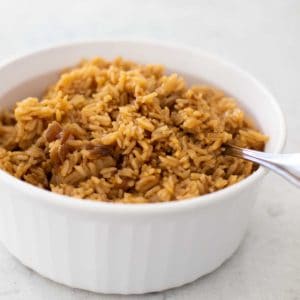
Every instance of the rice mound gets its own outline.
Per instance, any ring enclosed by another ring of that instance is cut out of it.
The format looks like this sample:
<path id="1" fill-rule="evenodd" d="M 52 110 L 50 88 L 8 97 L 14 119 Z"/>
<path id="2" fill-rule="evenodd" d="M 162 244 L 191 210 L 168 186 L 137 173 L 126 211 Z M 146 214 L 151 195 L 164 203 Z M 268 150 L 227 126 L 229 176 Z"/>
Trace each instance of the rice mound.
<path id="1" fill-rule="evenodd" d="M 242 147 L 263 150 L 267 137 L 257 131 L 241 109 L 237 107 L 235 100 L 216 89 L 208 86 L 198 86 L 188 87 L 183 78 L 175 74 L 165 75 L 163 66 L 157 65 L 142 65 L 119 58 L 109 62 L 101 58 L 83 61 L 77 66 L 62 73 L 57 83 L 50 88 L 41 99 L 30 97 L 18 102 L 12 111 L 2 111 L 0 115 L 0 167 L 14 176 L 31 184 L 54 192 L 79 198 L 110 202 L 141 203 L 169 201 L 189 198 L 217 191 L 238 182 L 251 174 L 256 167 L 250 162 L 227 156 L 222 153 L 224 144 L 229 143 Z"/>

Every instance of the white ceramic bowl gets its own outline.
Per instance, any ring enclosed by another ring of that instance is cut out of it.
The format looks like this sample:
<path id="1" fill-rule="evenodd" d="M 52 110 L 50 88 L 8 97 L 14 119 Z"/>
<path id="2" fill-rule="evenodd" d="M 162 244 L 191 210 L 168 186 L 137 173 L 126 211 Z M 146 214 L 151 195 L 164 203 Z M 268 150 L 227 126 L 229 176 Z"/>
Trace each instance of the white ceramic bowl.
<path id="1" fill-rule="evenodd" d="M 0 171 L 0 238 L 9 251 L 24 264 L 46 277 L 69 286 L 104 293 L 141 293 L 158 291 L 182 285 L 214 270 L 233 254 L 239 245 L 245 233 L 253 205 L 265 170 L 260 167 L 254 174 L 237 184 L 217 192 L 189 200 L 164 203 L 138 205 L 134 204 L 114 204 L 77 200 L 49 192 L 30 185 Z M 54 82 L 59 71 L 64 68 L 76 64 L 80 59 L 98 56 L 113 58 L 118 55 L 143 63 L 161 63 L 167 66 L 167 70 L 181 73 L 192 83 L 204 81 L 220 88 L 237 98 L 244 109 L 256 120 L 260 127 L 270 138 L 266 150 L 272 152 L 281 152 L 285 138 L 285 127 L 283 117 L 278 105 L 270 93 L 251 76 L 222 60 L 195 50 L 146 42 L 116 41 L 98 41 L 65 45 L 41 51 L 9 62 L 0 67 L 0 106 L 12 106 L 16 101 L 28 96 L 40 95 L 48 84 Z"/>

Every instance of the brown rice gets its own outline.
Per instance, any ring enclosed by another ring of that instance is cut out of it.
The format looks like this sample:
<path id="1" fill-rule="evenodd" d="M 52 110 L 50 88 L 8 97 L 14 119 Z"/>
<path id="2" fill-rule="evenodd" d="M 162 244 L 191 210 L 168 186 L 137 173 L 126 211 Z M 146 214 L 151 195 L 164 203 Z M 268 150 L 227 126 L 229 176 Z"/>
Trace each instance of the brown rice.
<path id="1" fill-rule="evenodd" d="M 63 73 L 56 84 L 50 88 L 41 100 L 30 97 L 18 102 L 13 111 L 3 111 L 0 116 L 0 167 L 20 179 L 37 186 L 54 192 L 79 198 L 113 202 L 136 203 L 168 201 L 188 198 L 213 192 L 233 184 L 248 176 L 255 170 L 255 166 L 250 162 L 222 155 L 222 146 L 227 143 L 255 149 L 262 150 L 267 138 L 256 130 L 233 99 L 214 88 L 206 86 L 188 87 L 183 78 L 175 74 L 165 75 L 163 67 L 159 65 L 141 65 L 118 58 L 111 62 L 99 58 L 95 58 Z"/>

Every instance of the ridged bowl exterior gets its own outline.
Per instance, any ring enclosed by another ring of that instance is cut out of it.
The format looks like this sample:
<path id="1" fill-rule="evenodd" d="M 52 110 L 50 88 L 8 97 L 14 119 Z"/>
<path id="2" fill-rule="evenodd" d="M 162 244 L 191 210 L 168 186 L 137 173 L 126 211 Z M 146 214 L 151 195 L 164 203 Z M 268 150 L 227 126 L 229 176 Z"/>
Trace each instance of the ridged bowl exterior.
<path id="1" fill-rule="evenodd" d="M 153 215 L 148 216 L 119 216 L 103 214 L 87 215 L 67 210 L 58 210 L 54 207 L 50 207 L 37 199 L 25 195 L 20 191 L 11 189 L 0 183 L 1 198 L 0 205 L 0 237 L 10 252 L 24 264 L 46 277 L 69 286 L 104 293 L 119 293 L 123 294 L 152 292 L 174 287 L 190 282 L 220 266 L 236 250 L 244 235 L 257 190 L 250 187 L 235 197 L 227 199 L 214 205 L 191 210 L 181 213 Z"/>

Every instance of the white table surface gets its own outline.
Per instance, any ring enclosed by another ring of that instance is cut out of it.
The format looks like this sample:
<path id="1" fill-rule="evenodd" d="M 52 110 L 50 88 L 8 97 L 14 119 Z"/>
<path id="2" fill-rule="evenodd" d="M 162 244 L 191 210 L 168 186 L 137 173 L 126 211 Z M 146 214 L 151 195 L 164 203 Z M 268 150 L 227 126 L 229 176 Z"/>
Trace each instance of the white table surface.
<path id="1" fill-rule="evenodd" d="M 73 40 L 115 37 L 147 38 L 177 42 L 184 45 L 192 45 L 217 54 L 239 65 L 253 74 L 264 83 L 277 98 L 287 118 L 288 136 L 286 151 L 300 151 L 300 0 L 266 0 L 244 1 L 235 0 L 219 1 L 215 0 L 199 1 L 186 0 L 156 1 L 133 0 L 129 1 L 71 0 L 66 1 L 18 0 L 0 0 L 0 62 L 7 58 L 58 43 Z M 257 300 L 300 299 L 300 191 L 271 173 L 265 180 L 250 223 L 248 233 L 242 245 L 234 256 L 215 272 L 186 286 L 160 293 L 127 297 L 95 294 L 66 287 L 43 278 L 22 265 L 8 253 L 4 246 L 0 244 L 0 299 L 24 300 L 49 299 L 75 300 L 84 299 L 149 299 L 153 300 L 180 299 L 253 299 Z"/>

